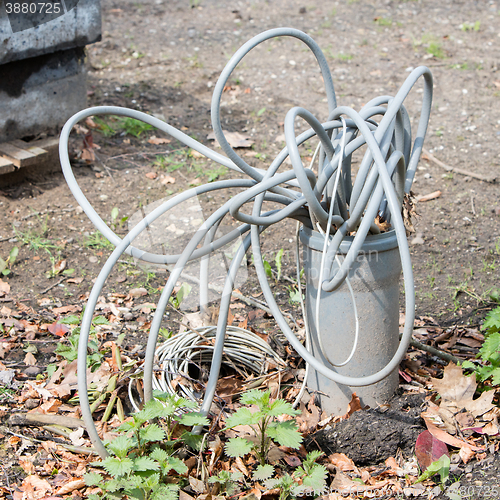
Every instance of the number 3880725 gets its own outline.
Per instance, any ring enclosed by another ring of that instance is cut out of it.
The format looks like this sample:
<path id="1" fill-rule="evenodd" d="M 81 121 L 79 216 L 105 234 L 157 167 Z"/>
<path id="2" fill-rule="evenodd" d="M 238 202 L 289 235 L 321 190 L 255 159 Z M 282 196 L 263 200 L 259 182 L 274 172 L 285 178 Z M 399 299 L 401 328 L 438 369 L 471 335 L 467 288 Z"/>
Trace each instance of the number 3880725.
<path id="1" fill-rule="evenodd" d="M 5 4 L 6 12 L 8 14 L 57 14 L 61 13 L 62 9 L 61 3 L 51 2 L 10 2 Z"/>

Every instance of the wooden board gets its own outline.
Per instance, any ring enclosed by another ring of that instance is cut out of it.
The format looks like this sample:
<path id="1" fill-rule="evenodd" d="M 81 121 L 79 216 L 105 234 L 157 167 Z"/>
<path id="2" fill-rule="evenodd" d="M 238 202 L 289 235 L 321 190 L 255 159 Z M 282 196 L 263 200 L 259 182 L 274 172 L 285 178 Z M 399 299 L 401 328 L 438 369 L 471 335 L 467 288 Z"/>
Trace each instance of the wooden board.
<path id="1" fill-rule="evenodd" d="M 20 140 L 13 140 L 15 141 L 10 141 L 9 144 L 13 145 L 19 148 L 29 152 L 37 156 L 43 155 L 47 154 L 47 151 L 35 145 L 36 144 L 35 142 L 31 143 L 28 143 L 24 141 Z"/>
<path id="2" fill-rule="evenodd" d="M 54 161 L 57 155 L 59 141 L 59 137 L 52 137 L 35 141 L 29 143 L 21 140 L 14 140 L 0 144 L 0 174 L 4 174 L 12 172 L 20 168 L 36 165 L 41 165 L 48 161 Z"/>
<path id="3" fill-rule="evenodd" d="M 10 161 L 1 157 L 0 158 L 0 175 L 9 173 L 13 172 L 17 169 L 15 165 Z"/>
<path id="4" fill-rule="evenodd" d="M 18 147 L 8 142 L 0 144 L 0 155 L 4 158 L 10 161 L 19 168 L 31 165 L 35 163 L 37 155 L 25 150 Z"/>

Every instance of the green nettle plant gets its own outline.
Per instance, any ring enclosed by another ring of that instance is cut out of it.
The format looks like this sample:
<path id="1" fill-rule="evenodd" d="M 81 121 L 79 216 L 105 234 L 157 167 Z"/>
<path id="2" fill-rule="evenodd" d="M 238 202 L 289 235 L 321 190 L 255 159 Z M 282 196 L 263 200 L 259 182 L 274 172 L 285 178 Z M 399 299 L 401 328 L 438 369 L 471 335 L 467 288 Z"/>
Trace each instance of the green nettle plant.
<path id="1" fill-rule="evenodd" d="M 220 488 L 220 493 L 224 493 L 229 496 L 234 494 L 238 492 L 237 482 L 243 480 L 243 474 L 237 471 L 233 472 L 222 470 L 216 475 L 208 478 L 208 483 L 215 484 L 219 484 Z"/>
<path id="2" fill-rule="evenodd" d="M 90 336 L 88 344 L 88 351 L 87 362 L 90 367 L 94 370 L 98 368 L 102 362 L 104 355 L 100 352 L 98 343 L 96 340 L 96 326 L 105 325 L 110 325 L 110 322 L 103 316 L 97 316 L 92 319 L 90 331 Z M 61 342 L 57 344 L 55 352 L 66 359 L 70 363 L 78 358 L 78 348 L 80 333 L 80 326 L 78 326 L 72 330 L 68 339 L 69 343 L 65 343 Z M 59 324 L 72 325 L 80 325 L 82 321 L 84 312 L 79 316 L 73 315 L 67 316 L 59 320 Z"/>
<path id="3" fill-rule="evenodd" d="M 500 386 L 500 307 L 497 307 L 487 315 L 482 326 L 485 335 L 485 339 L 478 353 L 478 357 L 482 360 L 483 364 L 479 366 L 469 361 L 464 361 L 462 367 L 474 370 L 480 382 L 484 382 L 491 377 L 493 386 Z"/>
<path id="4" fill-rule="evenodd" d="M 255 389 L 242 395 L 240 402 L 246 405 L 256 405 L 259 409 L 252 413 L 249 408 L 245 407 L 240 408 L 226 420 L 226 430 L 241 425 L 248 425 L 252 427 L 257 441 L 256 444 L 242 437 L 232 438 L 226 443 L 225 450 L 230 457 L 242 457 L 250 452 L 254 451 L 262 467 L 266 464 L 270 446 L 273 441 L 281 445 L 295 449 L 299 448 L 303 438 L 299 431 L 295 420 L 278 421 L 277 417 L 287 415 L 293 417 L 301 412 L 293 409 L 291 404 L 281 399 L 270 402 L 270 391 L 263 392 Z"/>
<path id="5" fill-rule="evenodd" d="M 292 475 L 286 474 L 278 478 L 272 478 L 275 472 L 274 467 L 270 465 L 259 465 L 253 475 L 253 479 L 263 481 L 266 488 L 278 488 L 280 492 L 279 500 L 286 500 L 300 496 L 315 494 L 322 494 L 326 488 L 327 469 L 322 465 L 316 463 L 316 460 L 324 454 L 320 451 L 312 451 L 308 453 L 301 467 L 297 468 Z"/>
<path id="6" fill-rule="evenodd" d="M 172 473 L 185 474 L 188 469 L 182 460 L 174 456 L 176 445 L 182 442 L 196 448 L 200 448 L 202 437 L 193 435 L 190 431 L 184 431 L 178 439 L 173 438 L 183 426 L 189 427 L 208 424 L 208 419 L 199 413 L 191 412 L 176 416 L 180 408 L 193 408 L 193 402 L 172 395 L 155 393 L 155 398 L 144 405 L 142 410 L 132 415 L 132 420 L 125 422 L 118 428 L 119 436 L 105 444 L 111 454 L 101 462 L 95 462 L 90 465 L 104 468 L 111 479 L 105 481 L 103 473 L 93 472 L 85 474 L 84 478 L 87 485 L 100 487 L 103 495 L 93 494 L 89 495 L 89 500 L 116 500 L 124 498 L 143 500 L 174 500 L 178 498 L 179 487 Z M 149 422 L 157 420 L 164 425 Z"/>

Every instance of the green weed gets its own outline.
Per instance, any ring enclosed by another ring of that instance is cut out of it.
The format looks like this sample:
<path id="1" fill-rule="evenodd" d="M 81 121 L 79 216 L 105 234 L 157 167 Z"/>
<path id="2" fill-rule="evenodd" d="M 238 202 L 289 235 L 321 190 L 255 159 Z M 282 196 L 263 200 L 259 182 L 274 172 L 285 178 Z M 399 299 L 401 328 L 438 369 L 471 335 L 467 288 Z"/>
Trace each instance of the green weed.
<path id="1" fill-rule="evenodd" d="M 481 329 L 484 331 L 485 339 L 476 357 L 481 358 L 482 363 L 478 364 L 468 361 L 464 361 L 462 367 L 474 370 L 480 382 L 483 382 L 491 378 L 491 382 L 493 386 L 500 386 L 500 307 L 497 307 L 487 315 Z"/>
<path id="2" fill-rule="evenodd" d="M 438 42 L 430 42 L 426 50 L 428 54 L 429 54 L 438 59 L 443 59 L 446 57 L 444 51 L 441 46 L 442 45 Z"/>
<path id="3" fill-rule="evenodd" d="M 9 253 L 9 256 L 4 261 L 4 259 L 0 257 L 0 273 L 4 276 L 8 276 L 11 272 L 11 268 L 15 262 L 19 252 L 19 248 L 16 246 L 14 246 Z"/>
<path id="4" fill-rule="evenodd" d="M 440 478 L 440 483 L 439 485 L 442 491 L 444 491 L 444 487 L 447 480 L 449 476 L 450 462 L 450 458 L 446 455 L 442 455 L 439 459 L 430 464 L 428 468 L 422 473 L 414 484 L 424 481 L 428 479 L 437 474 L 439 474 Z"/>
<path id="5" fill-rule="evenodd" d="M 254 405 L 258 406 L 258 411 L 252 413 L 248 408 L 242 407 L 226 419 L 226 430 L 241 425 L 247 425 L 251 427 L 257 439 L 255 444 L 242 437 L 231 438 L 226 444 L 225 450 L 229 457 L 242 457 L 253 451 L 262 466 L 266 464 L 271 442 L 276 442 L 280 445 L 298 449 L 303 439 L 294 420 L 278 421 L 277 417 L 284 415 L 293 417 L 301 413 L 293 408 L 291 404 L 281 399 L 277 399 L 273 402 L 270 401 L 270 391 L 251 390 L 241 396 L 240 402 L 245 405 Z"/>
<path id="6" fill-rule="evenodd" d="M 473 31 L 477 32 L 480 30 L 481 22 L 478 20 L 473 23 L 469 22 L 465 22 L 459 26 L 461 30 L 465 32 L 469 31 Z"/>
<path id="7" fill-rule="evenodd" d="M 106 448 L 113 454 L 101 461 L 90 464 L 95 467 L 103 467 L 106 473 L 92 472 L 85 474 L 84 478 L 87 486 L 99 486 L 102 490 L 102 495 L 92 494 L 88 496 L 89 500 L 114 500 L 125 497 L 143 500 L 174 500 L 178 499 L 179 485 L 171 480 L 177 475 L 184 474 L 189 470 L 182 460 L 174 455 L 174 444 L 182 442 L 193 448 L 201 449 L 202 436 L 195 435 L 188 431 L 184 431 L 180 438 L 174 440 L 174 431 L 181 426 L 189 427 L 209 424 L 207 418 L 193 411 L 177 416 L 181 408 L 192 409 L 195 403 L 169 394 L 156 394 L 154 399 L 146 403 L 142 410 L 132 415 L 132 419 L 123 423 L 118 429 L 119 436 L 106 443 Z M 162 427 L 152 420 L 161 419 L 166 424 Z"/>
<path id="8" fill-rule="evenodd" d="M 98 230 L 84 237 L 83 245 L 86 247 L 100 249 L 98 248 L 105 249 L 111 249 L 115 246 L 104 236 Z"/>
<path id="9" fill-rule="evenodd" d="M 393 22 L 391 18 L 377 17 L 374 20 L 375 23 L 380 26 L 388 27 L 392 26 Z"/>

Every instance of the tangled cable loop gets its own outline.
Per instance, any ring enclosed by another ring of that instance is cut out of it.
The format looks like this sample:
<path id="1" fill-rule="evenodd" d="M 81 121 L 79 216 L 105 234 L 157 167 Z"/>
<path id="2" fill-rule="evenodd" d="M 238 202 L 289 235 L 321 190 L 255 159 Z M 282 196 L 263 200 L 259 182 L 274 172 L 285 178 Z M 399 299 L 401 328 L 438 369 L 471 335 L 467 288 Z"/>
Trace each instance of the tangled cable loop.
<path id="1" fill-rule="evenodd" d="M 160 298 L 152 321 L 144 365 L 144 392 L 146 401 L 152 398 L 154 357 L 158 334 L 163 316 L 174 287 L 187 263 L 200 259 L 200 307 L 203 311 L 208 305 L 208 273 L 211 253 L 240 237 L 244 237 L 230 265 L 222 294 L 210 374 L 201 411 L 208 413 L 214 396 L 223 352 L 231 294 L 240 263 L 251 245 L 258 278 L 266 300 L 279 326 L 295 350 L 321 374 L 340 384 L 352 386 L 370 385 L 383 379 L 397 367 L 407 348 L 411 337 L 414 315 L 414 295 L 412 269 L 401 208 L 404 194 L 409 192 L 420 155 L 428 123 L 432 97 L 432 75 L 427 67 L 419 67 L 412 72 L 394 97 L 382 96 L 371 100 L 358 112 L 346 106 L 337 107 L 333 82 L 325 57 L 316 43 L 303 32 L 288 28 L 278 28 L 257 35 L 238 50 L 225 67 L 214 89 L 211 111 L 215 135 L 226 156 L 217 153 L 166 123 L 139 111 L 109 106 L 91 108 L 74 115 L 66 124 L 61 134 L 60 153 L 62 168 L 68 184 L 78 202 L 95 225 L 116 247 L 101 270 L 90 295 L 81 328 L 78 364 L 79 390 L 83 418 L 96 449 L 105 457 L 107 453 L 98 436 L 88 405 L 86 372 L 86 352 L 91 320 L 101 290 L 114 265 L 124 252 L 149 263 L 174 265 Z M 324 260 L 325 278 L 321 285 L 324 291 L 335 291 L 344 281 L 368 234 L 380 232 L 374 221 L 377 215 L 390 222 L 397 235 L 405 282 L 406 319 L 404 331 L 398 350 L 385 368 L 367 377 L 348 377 L 331 370 L 314 358 L 296 337 L 281 313 L 268 283 L 262 260 L 260 234 L 269 227 L 287 218 L 295 219 L 308 228 L 318 228 L 330 238 Z M 80 189 L 72 172 L 67 149 L 69 135 L 73 126 L 86 117 L 100 114 L 114 114 L 138 119 L 159 129 L 218 163 L 247 175 L 247 179 L 225 180 L 190 189 L 165 202 L 144 218 L 121 240 L 98 215 Z M 285 117 L 285 147 L 265 171 L 250 166 L 231 148 L 222 131 L 220 109 L 223 90 L 234 68 L 249 51 L 264 41 L 277 36 L 292 36 L 304 42 L 314 54 L 320 67 L 328 101 L 328 119 L 322 123 L 303 107 L 292 108 Z M 180 255 L 165 255 L 150 253 L 132 246 L 133 240 L 159 217 L 172 208 L 200 194 L 230 188 L 243 188 L 242 192 L 226 202 L 206 219 Z M 424 80 L 423 98 L 416 138 L 412 141 L 410 119 L 402 102 L 420 77 Z M 320 140 L 317 173 L 303 165 L 298 146 L 315 136 Z M 349 251 L 335 274 L 330 270 L 343 238 L 353 231 L 356 235 Z M 216 236 L 220 223 L 228 213 L 243 224 L 224 236 Z M 351 158 L 361 147 L 366 149 L 354 181 L 351 174 Z M 296 137 L 296 122 L 298 118 L 306 121 L 310 128 Z M 283 207 L 262 213 L 264 201 L 273 202 Z M 292 161 L 292 170 L 277 172 L 287 157 Z M 251 213 L 242 212 L 245 206 L 251 206 Z"/>
<path id="2" fill-rule="evenodd" d="M 197 402 L 199 397 L 189 385 L 182 384 L 174 385 L 174 380 L 180 375 L 184 378 L 188 377 L 190 365 L 197 366 L 201 372 L 203 363 L 210 365 L 212 359 L 214 346 L 211 344 L 216 337 L 217 328 L 214 326 L 197 328 L 172 337 L 160 345 L 156 350 L 156 354 L 159 373 L 158 377 L 153 378 L 153 390 L 177 394 Z M 268 361 L 273 361 L 276 366 L 282 369 L 287 366 L 284 360 L 279 357 L 271 348 L 268 343 L 255 334 L 239 327 L 229 326 L 226 333 L 224 352 L 228 365 L 234 367 L 241 372 L 242 366 L 250 371 L 257 380 L 267 373 Z M 129 399 L 137 412 L 139 408 L 132 391 L 133 385 L 131 380 L 129 387 Z"/>

